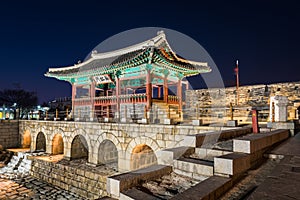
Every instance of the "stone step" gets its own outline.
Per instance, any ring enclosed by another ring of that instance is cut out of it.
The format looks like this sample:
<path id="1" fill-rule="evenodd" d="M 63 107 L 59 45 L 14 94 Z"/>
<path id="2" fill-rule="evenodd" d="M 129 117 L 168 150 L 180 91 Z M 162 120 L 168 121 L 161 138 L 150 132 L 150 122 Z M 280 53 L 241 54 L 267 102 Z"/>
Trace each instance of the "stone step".
<path id="1" fill-rule="evenodd" d="M 191 200 L 208 199 L 218 199 L 227 191 L 232 187 L 233 183 L 232 179 L 223 177 L 216 176 L 212 176 L 196 185 L 195 186 L 188 189 L 172 198 L 170 199 L 173 200 L 178 200 L 187 199 Z"/>
<path id="2" fill-rule="evenodd" d="M 154 180 L 163 176 L 164 175 L 171 173 L 172 169 L 170 166 L 160 165 L 154 165 L 149 167 L 117 175 L 112 176 L 107 178 L 107 191 L 111 196 L 115 198 L 119 198 L 121 194 L 125 191 L 138 185 L 139 183 L 147 181 Z"/>
<path id="3" fill-rule="evenodd" d="M 195 153 L 191 155 L 191 157 L 198 158 L 203 160 L 207 160 L 212 161 L 214 160 L 214 157 L 225 155 L 232 153 L 231 151 L 221 150 L 206 148 L 201 148 L 197 147 L 196 149 L 195 147 Z"/>
<path id="4" fill-rule="evenodd" d="M 182 175 L 190 177 L 196 179 L 200 180 L 202 179 L 203 181 L 203 177 L 206 177 L 213 176 L 214 172 L 214 168 L 213 163 L 214 162 L 208 161 L 192 158 L 179 158 L 181 159 L 174 160 L 174 165 L 173 163 L 174 168 L 174 172 Z"/>
<path id="5" fill-rule="evenodd" d="M 219 141 L 226 140 L 244 135 L 248 134 L 252 132 L 252 128 L 247 127 L 245 128 L 237 128 L 228 130 L 224 130 L 211 132 L 203 133 L 192 135 L 188 135 L 184 136 L 184 140 L 182 144 L 185 146 L 198 147 L 205 147 L 205 145 L 211 146 L 210 145 L 210 144 L 214 144 Z"/>
<path id="6" fill-rule="evenodd" d="M 251 166 L 250 157 L 251 159 L 250 155 L 243 153 L 229 153 L 231 154 L 224 155 L 217 157 L 214 158 L 214 163 L 215 175 L 227 176 L 228 177 L 242 173 L 249 169 Z"/>
<path id="7" fill-rule="evenodd" d="M 256 134 L 249 135 L 242 138 L 236 139 L 233 140 L 233 151 L 236 152 L 246 153 L 250 154 L 269 147 L 286 139 L 289 137 L 289 130 L 283 129 L 280 129 L 266 133 Z"/>
<path id="8" fill-rule="evenodd" d="M 161 150 L 156 153 L 157 157 L 158 164 L 173 166 L 174 162 L 174 160 L 178 159 L 184 156 L 187 157 L 195 152 L 194 148 L 190 147 L 180 146 L 181 147 L 177 147 L 165 149 Z"/>

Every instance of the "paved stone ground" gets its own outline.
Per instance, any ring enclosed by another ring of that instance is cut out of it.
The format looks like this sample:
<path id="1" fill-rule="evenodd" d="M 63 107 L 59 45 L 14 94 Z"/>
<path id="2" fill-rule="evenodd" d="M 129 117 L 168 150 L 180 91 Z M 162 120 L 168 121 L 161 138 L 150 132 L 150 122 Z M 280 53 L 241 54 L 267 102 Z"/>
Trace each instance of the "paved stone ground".
<path id="1" fill-rule="evenodd" d="M 36 200 L 41 199 L 45 199 L 49 200 L 53 199 L 57 200 L 72 199 L 84 199 L 73 193 L 70 193 L 59 188 L 51 185 L 43 181 L 38 180 L 30 176 L 28 176 L 23 178 L 11 180 L 0 178 L 0 199 L 3 200 L 19 200 L 23 199 L 25 200 L 34 199 Z"/>
<path id="2" fill-rule="evenodd" d="M 262 199 L 271 200 L 276 199 L 285 199 L 289 200 L 300 199 L 300 192 L 299 188 L 300 178 L 300 132 L 298 134 L 290 138 L 270 152 L 271 155 L 280 155 L 284 157 L 276 167 L 272 170 L 271 175 L 267 177 L 265 181 L 250 195 L 249 200 Z"/>
<path id="3" fill-rule="evenodd" d="M 268 159 L 270 160 L 266 160 L 266 162 L 259 167 L 255 169 L 251 170 L 249 170 L 244 178 L 231 189 L 221 198 L 219 199 L 224 200 L 237 200 L 246 198 L 246 196 L 250 193 L 268 177 L 271 173 L 274 168 L 278 165 L 279 161 L 278 160 L 274 160 Z"/>
<path id="4" fill-rule="evenodd" d="M 263 199 L 271 199 L 269 200 L 278 199 L 300 199 L 300 191 L 298 186 L 300 182 L 300 135 L 299 132 L 296 136 L 289 139 L 268 153 L 272 155 L 277 155 L 277 159 L 269 159 L 262 165 L 258 168 L 253 170 L 248 170 L 246 177 L 245 177 L 222 197 L 221 200 L 250 199 L 248 200 Z M 280 160 L 278 159 L 283 156 L 285 157 Z"/>

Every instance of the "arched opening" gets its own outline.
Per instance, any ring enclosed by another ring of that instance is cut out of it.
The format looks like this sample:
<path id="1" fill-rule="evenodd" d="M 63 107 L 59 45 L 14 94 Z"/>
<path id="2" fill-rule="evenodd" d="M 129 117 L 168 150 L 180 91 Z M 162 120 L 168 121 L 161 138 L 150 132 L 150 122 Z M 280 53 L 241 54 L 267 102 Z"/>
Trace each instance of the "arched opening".
<path id="1" fill-rule="evenodd" d="M 23 134 L 23 138 L 22 147 L 25 148 L 30 148 L 31 144 L 31 135 L 29 131 L 30 130 L 26 130 Z"/>
<path id="2" fill-rule="evenodd" d="M 157 164 L 157 159 L 155 154 L 153 150 L 148 145 L 144 144 L 138 144 L 133 150 L 131 156 L 131 162 L 130 160 L 131 170 L 133 170 L 143 168 Z"/>
<path id="3" fill-rule="evenodd" d="M 105 140 L 100 144 L 99 148 L 98 157 L 98 164 L 105 164 L 110 166 L 116 169 L 117 171 L 118 161 L 118 151 L 114 143 L 109 140 Z"/>
<path id="4" fill-rule="evenodd" d="M 64 154 L 64 146 L 63 139 L 61 134 L 56 134 L 53 139 L 52 144 L 52 154 L 56 155 L 59 154 Z"/>
<path id="5" fill-rule="evenodd" d="M 73 140 L 71 146 L 71 159 L 84 159 L 88 160 L 88 145 L 86 139 L 81 135 L 77 135 Z"/>
<path id="6" fill-rule="evenodd" d="M 39 132 L 36 139 L 36 151 L 45 151 L 46 149 L 46 139 L 44 133 L 40 132 Z"/>

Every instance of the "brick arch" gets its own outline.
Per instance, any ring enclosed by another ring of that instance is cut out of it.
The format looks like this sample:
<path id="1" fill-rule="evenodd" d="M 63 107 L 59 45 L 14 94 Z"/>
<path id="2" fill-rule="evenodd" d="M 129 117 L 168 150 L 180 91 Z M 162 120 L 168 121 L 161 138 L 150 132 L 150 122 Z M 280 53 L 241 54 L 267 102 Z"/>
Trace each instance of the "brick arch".
<path id="1" fill-rule="evenodd" d="M 66 134 L 65 133 L 63 130 L 64 129 L 58 128 L 53 131 L 51 131 L 50 137 L 50 141 L 52 141 L 56 134 L 58 134 L 62 135 L 63 139 L 64 138 Z"/>
<path id="2" fill-rule="evenodd" d="M 21 129 L 20 127 L 19 133 L 21 134 L 20 142 L 23 148 L 24 139 L 24 135 L 27 130 L 30 134 L 30 147 L 33 145 L 31 145 L 34 140 L 35 140 L 34 131 L 30 126 L 26 125 L 24 127 L 23 125 Z"/>
<path id="3" fill-rule="evenodd" d="M 108 140 L 112 142 L 116 147 L 118 151 L 122 151 L 122 147 L 119 140 L 116 136 L 116 135 L 110 132 L 104 132 L 102 133 L 98 136 L 97 141 L 95 144 L 94 150 L 96 151 L 98 150 L 100 145 L 104 140 Z"/>
<path id="4" fill-rule="evenodd" d="M 77 135 L 82 135 L 84 137 L 88 144 L 89 150 L 93 148 L 90 147 L 90 139 L 89 134 L 87 134 L 85 130 L 80 128 L 81 129 L 76 129 L 72 131 L 70 135 L 67 137 L 65 133 L 65 137 L 68 144 L 69 143 L 71 144 L 74 139 Z"/>
<path id="5" fill-rule="evenodd" d="M 51 145 L 51 153 L 56 155 L 57 154 L 64 154 L 65 150 L 65 143 L 63 137 L 63 135 L 59 133 L 56 133 L 51 141 L 52 142 Z"/>
<path id="6" fill-rule="evenodd" d="M 29 148 L 31 147 L 32 135 L 31 131 L 28 129 L 24 129 L 26 130 L 22 131 L 21 144 L 23 148 Z"/>
<path id="7" fill-rule="evenodd" d="M 46 134 L 40 131 L 40 132 L 37 133 L 35 139 L 36 137 L 35 141 L 36 145 L 35 146 L 35 150 L 42 150 L 46 151 L 46 147 L 48 143 L 47 141 L 47 137 Z"/>
<path id="8" fill-rule="evenodd" d="M 144 144 L 150 147 L 154 152 L 157 157 L 157 151 L 161 149 L 161 148 L 155 140 L 149 137 L 143 136 L 138 136 L 140 137 L 133 138 L 129 143 L 127 146 L 126 151 L 126 155 L 127 159 L 130 159 L 131 153 L 132 155 L 133 150 L 136 146 L 140 144 Z"/>
<path id="9" fill-rule="evenodd" d="M 119 140 L 114 132 L 102 132 L 98 137 L 95 143 L 94 149 L 94 153 L 98 154 L 97 155 L 97 163 L 100 164 L 112 163 L 116 163 L 116 166 L 114 167 L 117 167 L 119 158 L 119 152 L 122 152 L 122 146 Z M 101 148 L 108 148 L 108 152 L 105 153 L 101 152 Z"/>
<path id="10" fill-rule="evenodd" d="M 69 144 L 70 149 L 70 153 L 69 155 L 72 160 L 74 158 L 73 154 L 77 152 L 72 151 L 72 145 L 74 148 L 73 143 L 74 139 L 78 138 L 79 137 L 84 137 L 82 138 L 86 141 L 83 141 L 87 144 L 81 144 L 84 146 L 86 145 L 87 154 L 88 155 L 83 157 L 87 157 L 85 158 L 89 159 L 89 156 L 92 151 L 92 146 L 91 148 L 90 141 L 91 141 L 89 136 L 86 132 L 85 130 L 80 128 L 81 129 L 76 129 L 73 131 L 72 132 L 70 136 L 65 138 L 68 146 Z M 77 158 L 79 158 L 78 156 Z"/>
<path id="11" fill-rule="evenodd" d="M 157 164 L 157 157 L 158 157 L 157 153 L 160 148 L 156 141 L 149 137 L 141 136 L 131 140 L 131 141 L 128 145 L 126 151 L 126 155 L 127 159 L 125 159 L 129 161 L 130 170 L 134 170 L 146 167 Z"/>
<path id="12" fill-rule="evenodd" d="M 71 147 L 70 158 L 73 159 L 84 158 L 88 160 L 89 154 L 90 148 L 89 150 L 89 145 L 87 140 L 83 135 L 79 134 L 76 134 L 71 143 Z"/>

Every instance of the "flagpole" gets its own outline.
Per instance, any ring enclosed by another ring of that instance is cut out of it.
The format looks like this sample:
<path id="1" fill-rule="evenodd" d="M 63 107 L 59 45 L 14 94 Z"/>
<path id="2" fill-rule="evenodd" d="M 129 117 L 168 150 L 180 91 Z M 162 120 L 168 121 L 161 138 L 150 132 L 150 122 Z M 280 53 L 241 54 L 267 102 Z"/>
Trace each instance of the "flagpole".
<path id="1" fill-rule="evenodd" d="M 236 97 L 237 101 L 236 105 L 240 104 L 239 103 L 239 72 L 238 63 L 239 65 L 238 60 L 236 60 L 236 71 L 235 69 L 236 73 Z"/>

